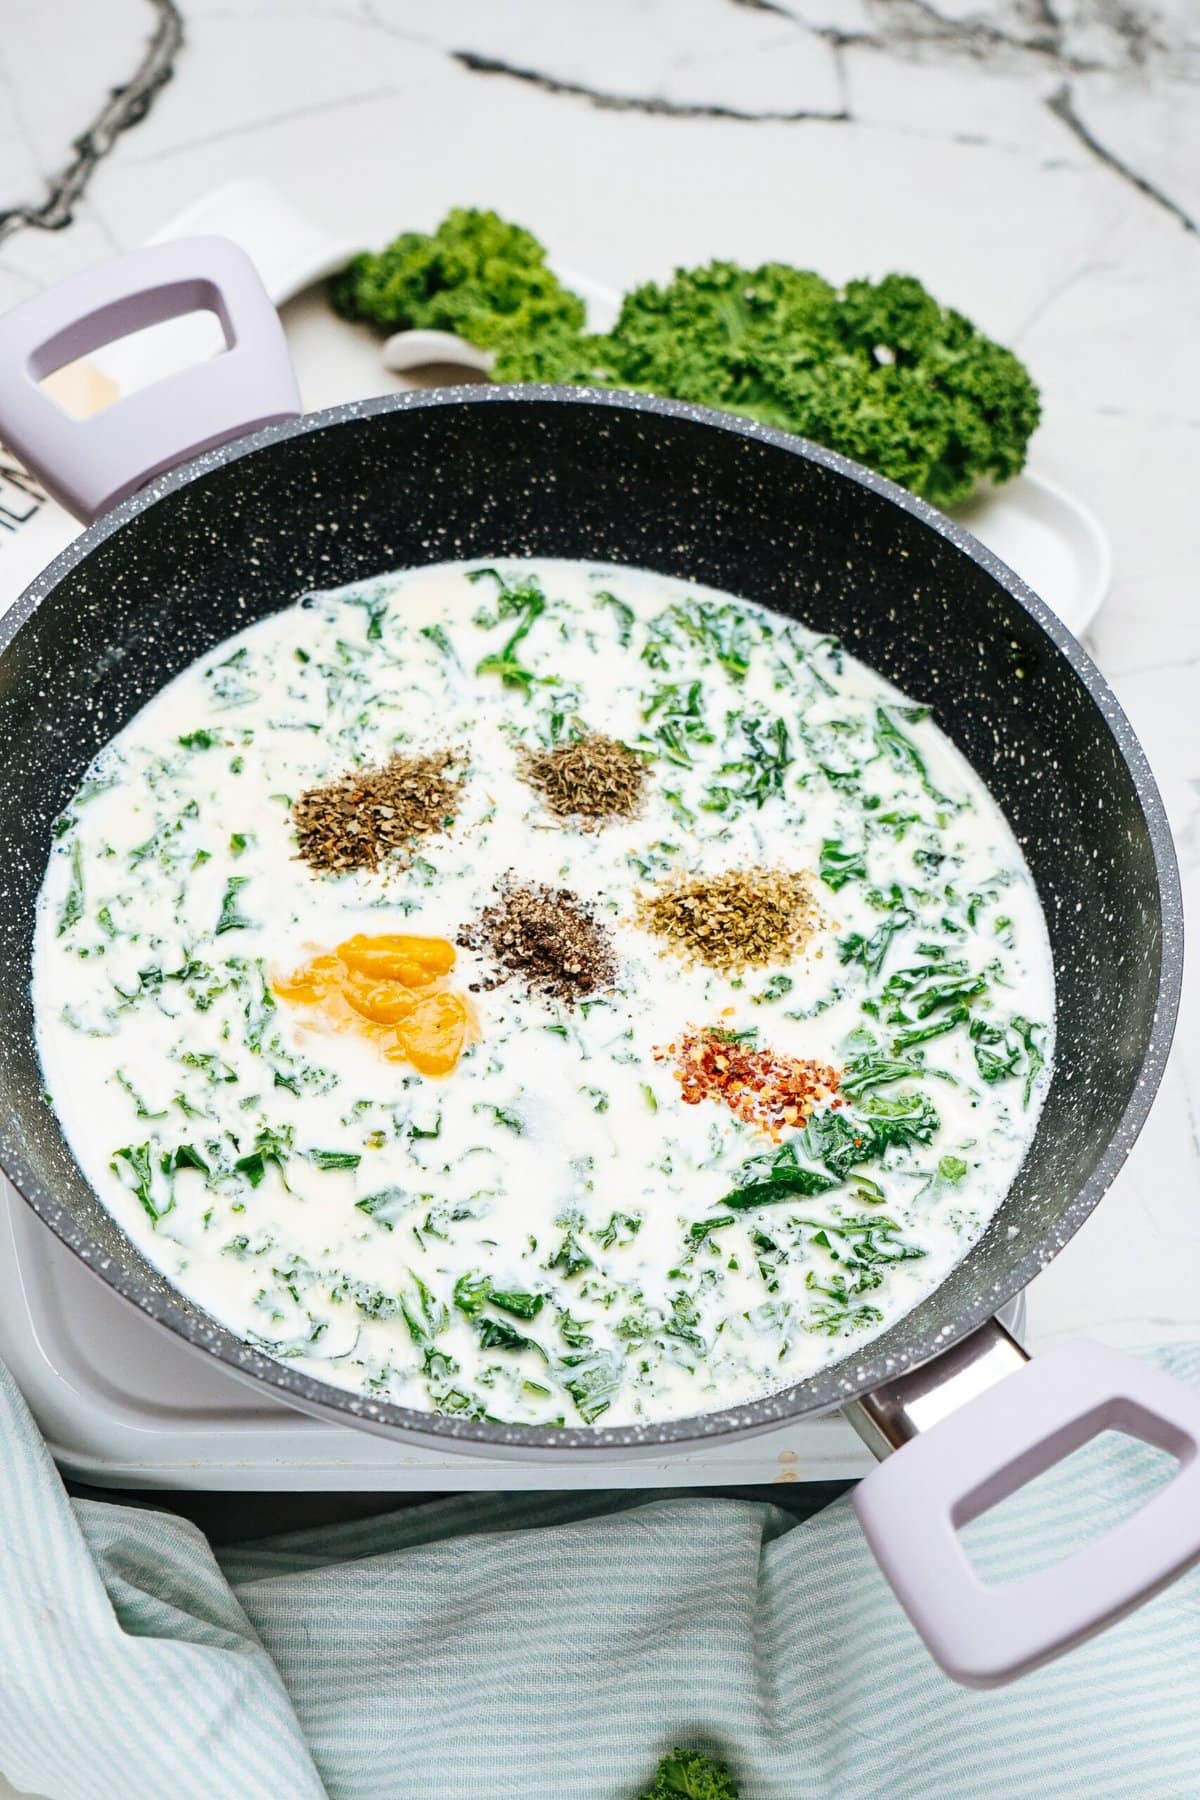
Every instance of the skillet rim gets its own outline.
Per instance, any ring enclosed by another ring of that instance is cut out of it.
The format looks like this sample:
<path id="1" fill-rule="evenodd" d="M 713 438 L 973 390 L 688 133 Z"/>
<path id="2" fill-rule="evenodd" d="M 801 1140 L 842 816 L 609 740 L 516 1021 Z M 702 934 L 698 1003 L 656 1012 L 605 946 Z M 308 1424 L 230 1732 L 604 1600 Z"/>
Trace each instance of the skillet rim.
<path id="1" fill-rule="evenodd" d="M 1039 1240 L 957 1316 L 952 1329 L 919 1333 L 899 1350 L 873 1358 L 879 1339 L 807 1379 L 734 1406 L 689 1416 L 620 1426 L 562 1428 L 498 1424 L 426 1412 L 337 1387 L 266 1356 L 207 1315 L 187 1313 L 171 1299 L 171 1291 L 114 1264 L 26 1164 L 20 1152 L 0 1135 L 0 1168 L 16 1191 L 68 1249 L 146 1316 L 256 1386 L 271 1388 L 281 1401 L 323 1418 L 450 1449 L 528 1458 L 583 1452 L 596 1457 L 738 1438 L 833 1409 L 929 1361 L 969 1335 L 1026 1286 L 1056 1256 L 1098 1204 L 1129 1155 L 1159 1090 L 1178 1017 L 1183 972 L 1183 904 L 1178 864 L 1167 815 L 1145 752 L 1105 678 L 1079 643 L 1019 576 L 961 526 L 892 481 L 820 445 L 745 418 L 684 402 L 619 390 L 532 385 L 420 390 L 347 402 L 231 439 L 155 478 L 81 533 L 42 571 L 0 619 L 0 658 L 38 607 L 99 545 L 160 501 L 218 468 L 298 436 L 396 411 L 487 405 L 574 405 L 635 413 L 707 427 L 811 461 L 904 511 L 982 569 L 1029 617 L 1093 699 L 1131 777 L 1154 857 L 1161 935 L 1157 1001 L 1138 1078 L 1123 1114 L 1090 1175 Z"/>

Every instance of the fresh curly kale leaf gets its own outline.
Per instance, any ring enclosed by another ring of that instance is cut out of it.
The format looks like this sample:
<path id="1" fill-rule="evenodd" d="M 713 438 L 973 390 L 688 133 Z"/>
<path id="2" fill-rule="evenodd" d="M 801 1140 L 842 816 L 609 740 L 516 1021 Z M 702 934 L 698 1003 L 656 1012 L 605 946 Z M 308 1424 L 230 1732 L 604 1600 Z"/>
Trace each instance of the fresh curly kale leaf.
<path id="1" fill-rule="evenodd" d="M 792 1199 L 798 1195 L 817 1196 L 842 1185 L 864 1166 L 881 1163 L 893 1147 L 929 1146 L 941 1122 L 935 1106 L 922 1092 L 912 1090 L 891 1098 L 870 1094 L 854 1109 L 827 1107 L 814 1111 L 804 1128 L 773 1151 L 745 1160 L 737 1174 L 738 1185 L 720 1199 L 721 1207 L 743 1212 Z M 895 1078 L 890 1074 L 883 1074 L 883 1081 Z"/>
<path id="2" fill-rule="evenodd" d="M 651 1785 L 638 1800 L 739 1800 L 739 1791 L 727 1766 L 699 1752 L 676 1748 L 661 1761 Z"/>
<path id="3" fill-rule="evenodd" d="M 346 318 L 368 321 L 391 330 L 421 328 L 448 331 L 487 351 L 514 341 L 525 345 L 557 332 L 580 333 L 584 322 L 584 303 L 561 284 L 546 264 L 544 248 L 531 233 L 489 211 L 458 208 L 451 210 L 432 235 L 406 231 L 380 252 L 359 254 L 330 284 L 333 307 Z"/>
<path id="4" fill-rule="evenodd" d="M 638 389 L 734 411 L 799 434 L 877 470 L 943 508 L 965 501 L 981 481 L 1003 482 L 1019 472 L 1041 413 L 1037 388 L 1019 358 L 984 335 L 963 315 L 938 303 L 915 277 L 891 273 L 876 283 L 859 279 L 839 292 L 815 274 L 773 262 L 752 270 L 726 261 L 677 272 L 666 285 L 647 284 L 628 293 L 612 333 L 590 338 L 562 327 L 542 338 L 510 338 L 495 368 L 499 380 L 603 384 Z"/>

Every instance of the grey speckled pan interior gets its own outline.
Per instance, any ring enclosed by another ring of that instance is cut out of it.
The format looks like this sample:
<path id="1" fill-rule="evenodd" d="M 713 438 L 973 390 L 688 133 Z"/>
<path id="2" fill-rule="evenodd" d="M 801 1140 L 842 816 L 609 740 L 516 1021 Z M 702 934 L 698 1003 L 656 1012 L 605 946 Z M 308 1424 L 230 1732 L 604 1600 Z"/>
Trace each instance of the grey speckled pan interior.
<path id="1" fill-rule="evenodd" d="M 1142 752 L 1107 686 L 1078 646 L 1020 581 L 964 532 L 887 482 L 788 436 L 676 403 L 608 394 L 528 388 L 437 391 L 335 408 L 207 454 L 149 487 L 85 533 L 31 588 L 0 626 L 0 730 L 5 751 L 0 864 L 0 1162 L 32 1207 L 85 1262 L 153 1319 L 286 1399 L 344 1422 L 487 1449 L 591 1451 L 717 1438 L 826 1409 L 947 1348 L 1023 1287 L 1081 1225 L 1122 1164 L 1152 1102 L 1174 1027 L 1183 952 L 1178 877 L 1166 820 Z M 419 1413 L 332 1387 L 258 1353 L 173 1291 L 122 1235 L 80 1174 L 41 1095 L 29 996 L 31 923 L 54 821 L 94 753 L 157 689 L 213 643 L 311 589 L 436 560 L 529 555 L 580 558 L 642 566 L 730 590 L 827 632 L 931 709 L 1001 802 L 1030 863 L 1049 923 L 1059 996 L 1057 1069 L 1031 1151 L 1002 1208 L 967 1258 L 908 1316 L 819 1376 L 755 1402 L 689 1419 L 611 1430 L 507 1427 Z"/>

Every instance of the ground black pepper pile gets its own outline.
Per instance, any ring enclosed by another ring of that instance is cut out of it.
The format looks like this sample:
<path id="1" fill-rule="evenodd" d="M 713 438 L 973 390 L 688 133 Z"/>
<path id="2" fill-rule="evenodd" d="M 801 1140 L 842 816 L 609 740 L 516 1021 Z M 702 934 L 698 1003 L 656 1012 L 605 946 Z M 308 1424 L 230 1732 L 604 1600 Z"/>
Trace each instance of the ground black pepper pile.
<path id="1" fill-rule="evenodd" d="M 465 764 L 463 753 L 446 750 L 423 755 L 395 755 L 379 768 L 349 773 L 330 783 L 305 791 L 292 806 L 300 856 L 318 873 L 341 873 L 353 870 L 377 871 L 384 864 L 402 866 L 410 858 L 415 840 L 444 829 L 452 822 L 464 776 L 450 772 L 455 764 Z"/>
<path id="2" fill-rule="evenodd" d="M 642 757 L 619 740 L 600 732 L 589 732 L 580 738 L 548 749 L 525 749 L 520 758 L 521 777 L 540 792 L 547 806 L 557 817 L 575 817 L 598 823 L 608 818 L 629 818 L 636 814 L 643 798 L 648 772 Z"/>
<path id="3" fill-rule="evenodd" d="M 481 953 L 494 965 L 480 985 L 491 989 L 516 976 L 531 993 L 570 1005 L 613 984 L 618 971 L 610 934 L 580 898 L 569 889 L 518 883 L 510 877 L 497 887 L 497 900 L 483 909 L 475 921 L 459 930 L 457 944 Z"/>

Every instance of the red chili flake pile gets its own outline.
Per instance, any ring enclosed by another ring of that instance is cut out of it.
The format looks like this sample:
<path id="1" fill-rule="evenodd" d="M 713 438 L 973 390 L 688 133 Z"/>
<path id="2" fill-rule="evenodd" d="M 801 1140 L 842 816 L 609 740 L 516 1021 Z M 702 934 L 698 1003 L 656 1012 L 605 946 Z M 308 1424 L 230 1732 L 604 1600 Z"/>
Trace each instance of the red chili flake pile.
<path id="1" fill-rule="evenodd" d="M 719 1027 L 689 1028 L 678 1040 L 654 1052 L 657 1061 L 673 1057 L 684 1103 L 694 1105 L 707 1098 L 723 1101 L 739 1119 L 777 1140 L 784 1130 L 803 1127 L 817 1104 L 834 1096 L 839 1082 L 838 1070 L 812 1060 L 800 1059 L 739 1041 L 736 1034 Z"/>

